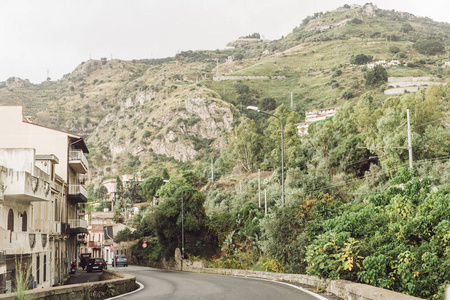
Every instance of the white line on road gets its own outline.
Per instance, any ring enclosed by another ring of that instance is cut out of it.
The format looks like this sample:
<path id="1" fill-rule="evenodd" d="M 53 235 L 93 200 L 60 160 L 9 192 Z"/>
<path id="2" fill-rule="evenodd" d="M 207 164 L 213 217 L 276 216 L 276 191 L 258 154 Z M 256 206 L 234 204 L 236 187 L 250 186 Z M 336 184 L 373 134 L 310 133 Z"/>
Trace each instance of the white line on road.
<path id="1" fill-rule="evenodd" d="M 246 277 L 246 278 L 258 280 L 273 282 L 286 285 L 300 290 L 317 298 L 320 300 L 330 300 L 322 296 L 315 294 L 315 293 L 303 288 L 289 283 L 266 279 L 260 278 L 250 277 Z"/>
<path id="2" fill-rule="evenodd" d="M 136 282 L 140 287 L 138 289 L 128 293 L 116 296 L 111 298 L 107 298 L 106 300 L 108 300 L 120 298 L 124 296 L 128 296 L 129 295 L 137 292 L 143 289 L 144 287 L 144 285 L 137 281 Z"/>

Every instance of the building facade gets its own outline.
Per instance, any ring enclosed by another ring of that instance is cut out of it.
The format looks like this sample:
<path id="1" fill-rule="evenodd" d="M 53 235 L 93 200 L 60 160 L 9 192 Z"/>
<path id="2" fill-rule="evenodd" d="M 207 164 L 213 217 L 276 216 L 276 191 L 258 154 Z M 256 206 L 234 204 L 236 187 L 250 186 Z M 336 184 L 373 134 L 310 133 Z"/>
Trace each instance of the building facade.
<path id="1" fill-rule="evenodd" d="M 0 292 L 10 292 L 14 287 L 14 278 L 19 268 L 26 268 L 30 266 L 30 287 L 46 287 L 62 283 L 67 277 L 70 263 L 77 260 L 84 237 L 87 233 L 87 222 L 83 219 L 84 205 L 87 200 L 87 192 L 83 186 L 84 176 L 88 171 L 88 163 L 86 157 L 88 150 L 81 136 L 35 124 L 35 119 L 23 117 L 21 106 L 1 106 L 0 111 L 0 164 L 1 168 L 0 187 L 2 187 L 0 209 Z"/>

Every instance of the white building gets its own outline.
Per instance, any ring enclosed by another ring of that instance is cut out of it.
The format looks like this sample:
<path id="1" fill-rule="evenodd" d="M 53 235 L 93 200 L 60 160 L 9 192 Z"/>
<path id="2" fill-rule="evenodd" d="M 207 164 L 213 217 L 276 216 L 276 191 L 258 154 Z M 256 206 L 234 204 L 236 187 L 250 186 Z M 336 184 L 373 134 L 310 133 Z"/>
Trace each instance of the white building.
<path id="1" fill-rule="evenodd" d="M 297 124 L 298 134 L 302 136 L 303 135 L 308 134 L 308 128 L 310 124 L 317 121 L 326 119 L 327 118 L 335 115 L 337 108 L 333 107 L 334 108 L 329 108 L 319 109 L 309 110 L 305 112 L 306 118 L 305 117 L 305 122 Z"/>
<path id="2" fill-rule="evenodd" d="M 0 163 L 2 171 L 0 180 L 5 188 L 0 211 L 2 217 L 0 221 L 0 252 L 3 252 L 6 267 L 0 267 L 0 293 L 13 289 L 16 267 L 16 256 L 22 257 L 22 265 L 31 265 L 32 284 L 36 287 L 46 287 L 63 282 L 67 278 L 70 262 L 75 261 L 78 256 L 80 244 L 84 240 L 80 237 L 87 232 L 87 226 L 83 218 L 84 204 L 87 200 L 87 193 L 82 184 L 81 175 L 88 172 L 88 164 L 85 154 L 88 150 L 81 136 L 35 124 L 35 119 L 23 117 L 21 106 L 0 106 Z"/>

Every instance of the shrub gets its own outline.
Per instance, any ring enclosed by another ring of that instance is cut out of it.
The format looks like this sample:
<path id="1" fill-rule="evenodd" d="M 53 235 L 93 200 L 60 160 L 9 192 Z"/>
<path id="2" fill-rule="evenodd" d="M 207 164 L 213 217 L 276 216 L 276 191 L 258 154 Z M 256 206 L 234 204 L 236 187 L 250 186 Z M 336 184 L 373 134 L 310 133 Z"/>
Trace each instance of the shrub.
<path id="1" fill-rule="evenodd" d="M 385 68 L 380 65 L 376 65 L 373 69 L 367 71 L 364 75 L 364 77 L 366 81 L 366 85 L 369 86 L 379 86 L 384 83 L 387 82 L 388 78 L 387 72 Z"/>
<path id="2" fill-rule="evenodd" d="M 416 42 L 413 46 L 419 53 L 426 55 L 434 55 L 442 53 L 444 53 L 445 49 L 445 47 L 443 43 L 439 41 L 435 40 L 421 40 Z"/>
<path id="3" fill-rule="evenodd" d="M 349 61 L 353 64 L 360 65 L 361 65 L 365 64 L 371 61 L 372 57 L 373 56 L 368 56 L 364 54 L 358 54 L 358 55 Z"/>
<path id="4" fill-rule="evenodd" d="M 396 46 L 392 46 L 390 47 L 389 48 L 389 52 L 394 53 L 394 54 L 399 52 L 400 50 L 400 48 Z"/>

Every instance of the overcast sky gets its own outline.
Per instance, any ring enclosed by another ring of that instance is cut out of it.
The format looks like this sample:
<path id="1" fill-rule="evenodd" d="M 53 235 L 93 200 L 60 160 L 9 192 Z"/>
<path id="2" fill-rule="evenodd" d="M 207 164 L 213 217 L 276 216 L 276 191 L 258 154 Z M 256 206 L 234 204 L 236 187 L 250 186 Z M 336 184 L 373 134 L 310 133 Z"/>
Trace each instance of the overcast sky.
<path id="1" fill-rule="evenodd" d="M 48 71 L 52 80 L 60 79 L 63 75 L 70 72 L 83 61 L 104 57 L 128 60 L 144 58 L 157 58 L 173 56 L 179 51 L 190 50 L 208 50 L 223 49 L 228 42 L 240 36 L 258 32 L 269 39 L 278 39 L 290 33 L 304 18 L 317 12 L 331 11 L 345 4 L 363 4 L 370 1 L 345 0 L 171 0 L 0 0 L 0 82 L 14 76 L 28 79 L 34 83 L 39 83 L 46 79 Z M 371 2 L 382 9 L 393 9 L 427 17 L 439 22 L 450 22 L 450 0 L 376 0 Z"/>

